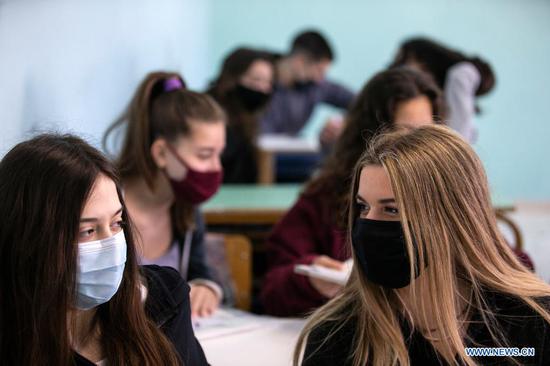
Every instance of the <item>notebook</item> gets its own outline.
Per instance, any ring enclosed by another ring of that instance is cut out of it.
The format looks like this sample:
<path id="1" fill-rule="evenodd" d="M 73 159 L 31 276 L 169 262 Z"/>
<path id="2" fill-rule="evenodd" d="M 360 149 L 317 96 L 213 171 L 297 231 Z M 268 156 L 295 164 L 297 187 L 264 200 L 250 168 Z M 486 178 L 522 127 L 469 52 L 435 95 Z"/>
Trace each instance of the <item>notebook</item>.
<path id="1" fill-rule="evenodd" d="M 294 268 L 294 272 L 303 275 L 320 279 L 336 284 L 341 285 L 345 285 L 350 275 L 352 267 L 352 260 L 350 259 L 344 262 L 345 265 L 343 270 L 336 270 L 316 265 L 296 265 Z"/>

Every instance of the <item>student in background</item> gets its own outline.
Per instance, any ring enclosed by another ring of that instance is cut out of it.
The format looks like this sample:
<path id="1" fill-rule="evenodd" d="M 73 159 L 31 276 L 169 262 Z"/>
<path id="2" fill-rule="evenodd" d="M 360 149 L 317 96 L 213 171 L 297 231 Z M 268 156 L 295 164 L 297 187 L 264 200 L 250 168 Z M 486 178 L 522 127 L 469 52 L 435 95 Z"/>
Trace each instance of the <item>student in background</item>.
<path id="1" fill-rule="evenodd" d="M 293 41 L 290 52 L 276 61 L 276 81 L 272 99 L 261 121 L 261 132 L 295 135 L 302 129 L 311 116 L 316 105 L 320 103 L 326 103 L 346 110 L 351 104 L 354 94 L 346 88 L 330 81 L 326 80 L 326 74 L 334 59 L 334 54 L 328 42 L 319 32 L 308 30 L 297 35 Z M 328 122 L 322 135 L 333 141 L 323 141 L 329 143 L 334 141 L 340 132 L 341 124 Z"/>
<path id="2" fill-rule="evenodd" d="M 550 287 L 520 263 L 499 232 L 482 164 L 470 146 L 458 134 L 443 126 L 426 126 L 415 130 L 393 132 L 375 139 L 356 165 L 352 181 L 347 235 L 352 248 L 354 263 L 350 279 L 340 294 L 312 315 L 298 340 L 293 364 L 298 365 L 300 353 L 306 344 L 301 365 L 377 365 L 540 365 L 550 365 Z M 502 357 L 471 357 L 465 347 L 518 347 L 518 352 L 524 347 L 532 347 L 535 351 L 528 357 L 517 355 Z"/>
<path id="3" fill-rule="evenodd" d="M 478 57 L 468 57 L 443 45 L 426 38 L 414 38 L 406 41 L 401 45 L 392 66 L 407 65 L 418 68 L 431 74 L 444 92 L 447 106 L 447 124 L 462 135 L 469 143 L 474 143 L 477 139 L 477 131 L 473 122 L 474 116 L 478 110 L 475 99 L 490 92 L 495 84 L 495 76 L 489 64 Z"/>
<path id="4" fill-rule="evenodd" d="M 347 116 L 346 126 L 318 175 L 309 182 L 296 203 L 274 228 L 267 240 L 268 270 L 263 283 L 261 297 L 266 313 L 281 316 L 301 315 L 323 304 L 340 290 L 340 286 L 321 280 L 293 273 L 296 264 L 315 264 L 334 269 L 341 269 L 344 261 L 351 256 L 345 245 L 344 231 L 345 227 L 341 213 L 345 210 L 351 182 L 351 173 L 368 140 L 380 129 L 403 125 L 415 127 L 433 123 L 434 117 L 442 114 L 442 103 L 439 89 L 428 75 L 409 68 L 396 68 L 376 74 L 365 86 L 356 99 Z"/>
<path id="5" fill-rule="evenodd" d="M 118 177 L 111 163 L 98 151 L 79 138 L 67 135 L 42 135 L 15 146 L 0 162 L 0 215 L 2 219 L 0 234 L 0 353 L 3 364 L 24 366 L 37 365 L 207 365 L 204 354 L 193 333 L 189 302 L 189 288 L 174 269 L 155 266 L 138 267 L 132 226 L 124 203 Z"/>
<path id="6" fill-rule="evenodd" d="M 223 294 L 220 286 L 212 280 L 211 273 L 205 261 L 204 234 L 204 223 L 197 206 L 212 196 L 221 185 L 223 172 L 220 161 L 220 156 L 225 144 L 225 115 L 220 106 L 209 96 L 186 90 L 180 76 L 172 73 L 156 72 L 148 75 L 139 87 L 126 111 L 107 131 L 104 140 L 104 145 L 110 133 L 122 125 L 127 129 L 121 152 L 115 163 L 120 171 L 127 207 L 139 233 L 139 243 L 142 249 L 141 262 L 145 264 L 158 264 L 176 268 L 191 287 L 191 308 L 194 316 L 208 316 L 219 306 Z"/>
<path id="7" fill-rule="evenodd" d="M 274 69 L 271 55 L 265 52 L 246 48 L 238 48 L 229 54 L 224 61 L 219 75 L 213 83 L 208 92 L 226 111 L 228 121 L 226 129 L 226 146 L 222 156 L 222 163 L 224 171 L 224 183 L 256 183 L 258 174 L 257 167 L 258 163 L 256 141 L 259 129 L 259 117 L 265 108 L 270 99 L 272 91 Z"/>

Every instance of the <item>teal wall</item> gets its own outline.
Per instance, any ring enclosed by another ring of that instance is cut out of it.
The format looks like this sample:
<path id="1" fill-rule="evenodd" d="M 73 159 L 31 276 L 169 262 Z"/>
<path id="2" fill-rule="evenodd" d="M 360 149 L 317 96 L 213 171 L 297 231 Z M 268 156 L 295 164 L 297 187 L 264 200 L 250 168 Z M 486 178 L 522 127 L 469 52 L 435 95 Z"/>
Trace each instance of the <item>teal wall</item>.
<path id="1" fill-rule="evenodd" d="M 403 38 L 413 35 L 428 35 L 470 53 L 478 53 L 491 62 L 497 74 L 497 86 L 492 94 L 482 99 L 480 105 L 485 113 L 476 120 L 480 137 L 475 147 L 484 161 L 493 190 L 503 197 L 509 199 L 550 200 L 550 117 L 548 111 L 550 104 L 550 0 L 408 0 L 366 1 L 343 0 L 335 1 L 290 0 L 268 1 L 240 0 L 212 0 L 209 69 L 215 72 L 223 55 L 235 46 L 242 44 L 285 50 L 294 33 L 305 27 L 317 27 L 328 35 L 337 53 L 337 60 L 329 75 L 357 90 L 377 71 L 386 66 L 394 54 L 398 44 Z"/>

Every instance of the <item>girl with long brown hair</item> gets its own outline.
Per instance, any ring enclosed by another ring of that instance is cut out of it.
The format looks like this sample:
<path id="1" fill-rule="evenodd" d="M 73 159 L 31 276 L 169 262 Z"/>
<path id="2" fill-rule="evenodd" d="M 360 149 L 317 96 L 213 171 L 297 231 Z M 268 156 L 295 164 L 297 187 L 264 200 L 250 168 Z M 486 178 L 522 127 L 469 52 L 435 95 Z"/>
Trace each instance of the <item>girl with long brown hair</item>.
<path id="1" fill-rule="evenodd" d="M 127 206 L 139 233 L 141 262 L 145 264 L 153 263 L 175 268 L 191 285 L 191 308 L 194 316 L 207 316 L 217 309 L 223 297 L 222 289 L 213 279 L 205 259 L 203 220 L 197 206 L 211 197 L 217 190 L 222 182 L 223 172 L 219 157 L 225 146 L 225 114 L 219 105 L 209 96 L 187 90 L 180 75 L 166 72 L 149 73 L 139 86 L 128 108 L 122 115 L 107 131 L 104 138 L 104 146 L 109 136 L 120 127 L 126 128 L 121 151 L 116 160 L 116 165 L 120 171 Z"/>
<path id="2" fill-rule="evenodd" d="M 550 287 L 522 264 L 500 234 L 490 199 L 487 181 L 481 162 L 467 142 L 444 126 L 426 126 L 415 130 L 395 131 L 374 139 L 355 167 L 351 189 L 347 240 L 351 244 L 354 264 L 350 278 L 342 292 L 312 315 L 299 338 L 294 360 L 296 366 L 305 347 L 301 365 L 405 366 L 410 365 L 549 365 L 550 358 Z M 489 347 L 476 354 L 472 347 Z M 508 350 L 496 351 L 499 347 L 512 347 Z"/>
<path id="3" fill-rule="evenodd" d="M 274 228 L 267 241 L 269 267 L 264 281 L 261 295 L 265 309 L 268 313 L 280 316 L 301 315 L 321 305 L 336 294 L 340 286 L 321 280 L 293 273 L 296 264 L 313 264 L 334 269 L 341 269 L 344 261 L 350 256 L 344 245 L 344 233 L 345 224 L 342 219 L 351 182 L 351 172 L 367 141 L 380 129 L 404 125 L 412 127 L 434 123 L 442 114 L 442 104 L 440 91 L 435 84 L 427 75 L 409 68 L 397 68 L 378 73 L 366 84 L 348 113 L 345 128 L 321 170 L 307 185 L 296 203 L 279 223 Z"/>
<path id="4" fill-rule="evenodd" d="M 270 100 L 272 89 L 274 68 L 271 54 L 263 51 L 242 47 L 234 50 L 224 59 L 220 73 L 212 84 L 208 92 L 225 109 L 228 118 L 226 147 L 222 155 L 222 163 L 224 170 L 224 183 L 256 183 L 258 176 L 257 166 L 258 162 L 256 142 L 259 130 L 259 118 Z"/>
<path id="5" fill-rule="evenodd" d="M 5 365 L 150 365 L 205 365 L 206 361 L 202 350 L 194 336 L 190 319 L 189 288 L 176 271 L 156 266 L 138 267 L 132 228 L 122 196 L 118 175 L 110 162 L 98 151 L 79 138 L 68 135 L 41 135 L 14 147 L 0 162 L 0 215 L 2 219 L 0 237 L 0 357 Z"/>
<path id="6" fill-rule="evenodd" d="M 407 66 L 416 68 L 430 74 L 444 93 L 447 106 L 447 114 L 445 123 L 458 132 L 469 142 L 474 143 L 477 139 L 477 129 L 474 124 L 474 115 L 480 111 L 476 103 L 478 97 L 488 94 L 493 90 L 496 82 L 496 77 L 489 63 L 479 57 L 469 57 L 460 52 L 445 45 L 428 38 L 419 37 L 406 40 L 401 44 L 391 66 Z"/>

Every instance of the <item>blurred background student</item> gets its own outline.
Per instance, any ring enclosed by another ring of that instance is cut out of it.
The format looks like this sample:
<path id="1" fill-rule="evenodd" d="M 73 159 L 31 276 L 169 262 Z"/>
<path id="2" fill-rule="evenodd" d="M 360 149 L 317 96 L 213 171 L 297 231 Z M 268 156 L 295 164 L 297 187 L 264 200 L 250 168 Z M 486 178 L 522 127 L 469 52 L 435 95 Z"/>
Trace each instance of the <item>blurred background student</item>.
<path id="1" fill-rule="evenodd" d="M 302 129 L 311 116 L 316 105 L 324 103 L 346 110 L 350 105 L 354 96 L 353 92 L 341 85 L 326 79 L 327 72 L 336 57 L 326 38 L 316 30 L 305 30 L 296 35 L 292 42 L 291 48 L 287 54 L 279 56 L 276 62 L 276 80 L 272 99 L 262 119 L 261 133 L 273 133 L 295 135 Z M 332 129 L 340 129 L 337 125 L 326 127 Z M 336 138 L 338 133 L 335 132 L 329 136 Z"/>
<path id="2" fill-rule="evenodd" d="M 45 134 L 16 145 L 0 162 L 0 274 L 0 353 L 3 364 L 27 366 L 38 365 L 88 366 L 99 365 L 208 365 L 204 354 L 193 333 L 189 302 L 189 288 L 175 269 L 156 266 L 139 266 L 133 228 L 123 198 L 122 188 L 115 167 L 97 150 L 76 136 Z"/>
<path id="3" fill-rule="evenodd" d="M 224 183 L 256 183 L 258 176 L 258 155 L 256 141 L 259 130 L 259 118 L 270 100 L 273 87 L 274 69 L 271 55 L 265 52 L 248 48 L 237 48 L 224 59 L 221 70 L 210 88 L 208 92 L 224 109 L 227 115 L 226 138 L 226 145 L 222 155 L 222 163 L 224 171 Z"/>
<path id="4" fill-rule="evenodd" d="M 282 316 L 294 316 L 301 315 L 323 304 L 338 293 L 341 287 L 326 281 L 294 273 L 294 267 L 298 264 L 314 264 L 333 269 L 342 269 L 344 261 L 351 256 L 345 245 L 345 224 L 343 216 L 347 203 L 351 181 L 351 172 L 370 138 L 380 129 L 395 126 L 416 127 L 434 123 L 434 118 L 440 118 L 443 108 L 440 90 L 427 74 L 410 68 L 400 67 L 378 73 L 367 83 L 357 97 L 347 116 L 345 128 L 319 173 L 308 182 L 298 200 L 273 230 L 267 240 L 268 271 L 264 280 L 261 297 L 266 313 Z"/>
<path id="5" fill-rule="evenodd" d="M 476 98 L 488 94 L 493 88 L 495 84 L 495 76 L 490 65 L 480 57 L 467 57 L 458 51 L 426 38 L 412 38 L 402 43 L 392 64 L 393 66 L 406 65 L 420 69 L 431 74 L 444 92 L 447 108 L 446 124 L 458 132 L 470 143 L 477 142 L 477 129 L 474 124 L 474 116 L 479 110 L 476 104 Z"/>
<path id="6" fill-rule="evenodd" d="M 261 134 L 281 134 L 295 137 L 299 135 L 311 118 L 316 107 L 322 104 L 329 105 L 345 111 L 351 104 L 354 94 L 350 89 L 325 78 L 335 58 L 335 54 L 327 39 L 319 32 L 315 30 L 304 30 L 295 36 L 288 53 L 281 55 L 275 55 L 275 80 L 272 99 L 261 119 Z M 277 156 L 275 161 L 276 181 L 281 182 L 304 182 L 313 174 L 341 132 L 343 125 L 341 117 L 336 116 L 328 119 L 324 124 L 319 135 L 319 141 L 323 149 L 317 153 L 308 155 L 298 154 L 281 154 Z"/>
<path id="7" fill-rule="evenodd" d="M 225 114 L 219 105 L 209 96 L 186 90 L 181 76 L 175 73 L 155 72 L 145 77 L 125 112 L 106 132 L 104 142 L 118 127 L 125 126 L 125 135 L 121 151 L 116 160 L 116 165 L 120 171 L 127 207 L 136 227 L 141 248 L 141 262 L 145 264 L 157 264 L 176 268 L 191 287 L 191 308 L 193 316 L 208 316 L 218 308 L 223 296 L 222 289 L 213 279 L 205 260 L 204 235 L 204 223 L 197 206 L 207 200 L 217 191 L 222 181 L 223 172 L 220 159 L 225 143 Z"/>

